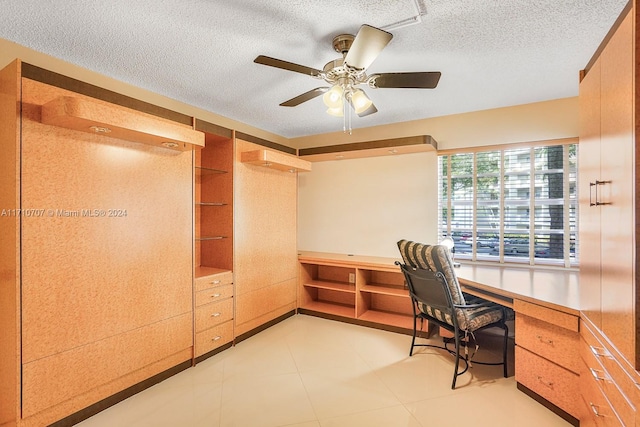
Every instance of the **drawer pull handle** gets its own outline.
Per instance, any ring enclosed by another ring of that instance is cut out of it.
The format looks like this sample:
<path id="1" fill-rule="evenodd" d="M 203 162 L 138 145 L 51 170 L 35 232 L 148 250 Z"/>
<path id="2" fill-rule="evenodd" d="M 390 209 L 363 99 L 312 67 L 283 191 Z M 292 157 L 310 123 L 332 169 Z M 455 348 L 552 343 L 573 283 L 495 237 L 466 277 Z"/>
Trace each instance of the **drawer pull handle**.
<path id="1" fill-rule="evenodd" d="M 213 281 L 209 283 L 215 285 L 217 284 L 219 284 L 222 282 L 219 280 L 213 280 Z"/>
<path id="2" fill-rule="evenodd" d="M 610 357 L 610 355 L 606 349 L 592 346 L 590 346 L 590 349 L 593 354 L 597 357 Z"/>
<path id="3" fill-rule="evenodd" d="M 594 404 L 590 402 L 589 404 L 594 415 L 598 417 L 605 417 L 605 415 L 601 414 L 599 411 L 599 406 Z"/>
<path id="4" fill-rule="evenodd" d="M 600 371 L 593 368 L 590 368 L 590 371 L 593 377 L 598 381 L 604 381 L 608 379 L 604 373 L 603 371 Z M 599 375 L 602 374 L 602 376 Z"/>
<path id="5" fill-rule="evenodd" d="M 221 336 L 217 336 L 213 338 L 212 341 L 215 341 L 213 342 L 220 340 L 221 338 Z"/>
<path id="6" fill-rule="evenodd" d="M 221 315 L 221 313 L 219 312 L 212 314 L 212 317 L 217 317 Z"/>
<path id="7" fill-rule="evenodd" d="M 221 296 L 221 295 L 220 293 L 216 293 L 212 295 L 211 294 L 211 298 L 216 298 Z"/>
<path id="8" fill-rule="evenodd" d="M 553 345 L 554 343 L 554 341 L 550 339 L 544 339 L 541 335 L 537 335 L 537 339 L 541 342 L 549 345 Z"/>
<path id="9" fill-rule="evenodd" d="M 537 376 L 537 380 L 541 383 L 549 388 L 553 389 L 553 387 L 554 383 L 550 381 L 545 381 L 542 376 Z"/>

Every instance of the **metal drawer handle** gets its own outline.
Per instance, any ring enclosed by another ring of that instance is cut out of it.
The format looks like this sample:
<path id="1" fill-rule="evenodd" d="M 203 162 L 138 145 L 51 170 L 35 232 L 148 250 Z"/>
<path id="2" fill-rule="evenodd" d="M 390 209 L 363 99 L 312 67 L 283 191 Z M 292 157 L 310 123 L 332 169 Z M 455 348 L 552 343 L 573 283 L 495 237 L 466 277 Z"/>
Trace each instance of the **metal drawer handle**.
<path id="1" fill-rule="evenodd" d="M 544 385 L 552 389 L 553 389 L 553 387 L 554 383 L 549 381 L 550 382 L 545 381 L 542 376 L 537 376 L 537 380 Z"/>
<path id="2" fill-rule="evenodd" d="M 544 339 L 541 335 L 537 335 L 537 339 L 541 342 L 549 345 L 553 345 L 554 343 L 554 341 L 550 339 Z"/>
<path id="3" fill-rule="evenodd" d="M 213 342 L 220 340 L 221 338 L 221 336 L 217 336 L 213 338 L 212 341 L 215 341 Z"/>
<path id="4" fill-rule="evenodd" d="M 221 315 L 221 313 L 219 312 L 212 314 L 212 317 L 217 317 Z"/>
<path id="5" fill-rule="evenodd" d="M 590 371 L 593 377 L 598 381 L 603 381 L 608 380 L 608 378 L 603 371 L 597 370 L 593 368 L 590 368 Z M 602 374 L 602 376 L 599 375 Z"/>
<path id="6" fill-rule="evenodd" d="M 211 294 L 211 298 L 216 298 L 221 296 L 221 295 L 220 293 L 216 293 L 212 295 Z"/>
<path id="7" fill-rule="evenodd" d="M 590 349 L 593 354 L 597 357 L 605 357 L 609 358 L 610 356 L 609 352 L 606 349 L 599 347 L 590 346 Z"/>
<path id="8" fill-rule="evenodd" d="M 605 415 L 600 413 L 599 410 L 599 406 L 594 404 L 590 402 L 589 404 L 594 415 L 598 417 L 606 417 Z"/>
<path id="9" fill-rule="evenodd" d="M 213 285 L 218 284 L 222 282 L 219 280 L 212 280 L 214 281 L 210 282 L 210 284 L 215 284 Z"/>

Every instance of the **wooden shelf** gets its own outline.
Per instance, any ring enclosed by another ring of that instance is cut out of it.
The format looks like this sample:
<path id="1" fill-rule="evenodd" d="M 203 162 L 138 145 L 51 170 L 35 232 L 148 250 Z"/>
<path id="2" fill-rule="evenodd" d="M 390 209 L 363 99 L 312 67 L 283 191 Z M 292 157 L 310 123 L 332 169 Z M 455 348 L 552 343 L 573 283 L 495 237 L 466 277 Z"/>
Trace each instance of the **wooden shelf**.
<path id="1" fill-rule="evenodd" d="M 120 106 L 86 100 L 69 96 L 62 96 L 43 105 L 41 119 L 42 123 L 94 134 L 183 151 L 191 150 L 196 146 L 200 147 L 204 146 L 205 137 L 203 133 L 186 126 Z"/>
<path id="2" fill-rule="evenodd" d="M 311 170 L 311 163 L 296 156 L 265 149 L 260 150 L 246 151 L 241 154 L 241 162 L 251 164 L 267 167 L 283 171 L 292 172 L 306 172 Z"/>
<path id="3" fill-rule="evenodd" d="M 367 285 L 360 287 L 360 291 L 370 293 L 383 295 L 403 297 L 409 298 L 409 291 L 406 289 L 396 287 L 392 287 L 381 285 Z"/>
<path id="4" fill-rule="evenodd" d="M 355 294 L 355 285 L 351 284 L 347 284 L 339 282 L 319 281 L 312 281 L 304 283 L 304 286 L 309 287 L 320 289 L 324 289 L 342 292 Z"/>
<path id="5" fill-rule="evenodd" d="M 373 310 L 369 310 L 364 313 L 357 318 L 364 321 L 365 321 L 399 327 L 408 329 L 413 330 L 413 316 Z"/>
<path id="6" fill-rule="evenodd" d="M 212 168 L 195 166 L 195 171 L 197 175 L 207 175 L 224 174 L 228 172 L 224 170 L 222 170 Z"/>
<path id="7" fill-rule="evenodd" d="M 312 301 L 304 305 L 302 308 L 313 311 L 329 314 L 340 316 L 347 318 L 355 318 L 355 308 L 351 306 L 325 302 L 317 300 L 316 301 Z"/>
<path id="8" fill-rule="evenodd" d="M 196 266 L 195 269 L 195 276 L 196 278 L 203 277 L 229 272 L 229 270 L 219 268 L 202 266 Z"/>

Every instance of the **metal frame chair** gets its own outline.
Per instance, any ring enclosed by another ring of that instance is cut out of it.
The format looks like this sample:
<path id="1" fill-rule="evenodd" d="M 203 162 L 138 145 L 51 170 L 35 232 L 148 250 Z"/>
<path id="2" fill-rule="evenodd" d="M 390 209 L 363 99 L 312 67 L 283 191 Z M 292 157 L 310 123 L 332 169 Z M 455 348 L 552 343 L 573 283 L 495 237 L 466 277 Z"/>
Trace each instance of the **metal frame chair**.
<path id="1" fill-rule="evenodd" d="M 451 389 L 455 389 L 457 377 L 468 371 L 470 359 L 466 348 L 464 355 L 460 353 L 461 347 L 466 347 L 470 336 L 477 331 L 494 327 L 500 328 L 504 331 L 503 352 L 502 361 L 493 363 L 487 362 L 473 362 L 484 365 L 503 365 L 503 375 L 507 378 L 507 362 L 508 328 L 505 322 L 506 316 L 504 308 L 498 304 L 479 298 L 471 298 L 467 295 L 468 302 L 462 293 L 456 279 L 453 289 L 459 293 L 458 297 L 463 300 L 456 303 L 451 290 L 451 284 L 447 280 L 443 272 L 409 266 L 396 262 L 400 266 L 408 286 L 412 302 L 414 316 L 413 323 L 413 334 L 410 355 L 412 357 L 414 347 L 421 346 L 444 349 L 455 356 L 454 374 Z M 431 344 L 416 344 L 417 324 L 418 319 L 435 324 L 453 333 L 453 338 L 443 338 L 443 347 Z M 432 246 L 442 255 L 441 250 L 447 248 Z M 451 343 L 455 343 L 455 349 L 450 349 L 447 345 Z M 460 370 L 460 361 L 464 362 L 464 369 Z"/>

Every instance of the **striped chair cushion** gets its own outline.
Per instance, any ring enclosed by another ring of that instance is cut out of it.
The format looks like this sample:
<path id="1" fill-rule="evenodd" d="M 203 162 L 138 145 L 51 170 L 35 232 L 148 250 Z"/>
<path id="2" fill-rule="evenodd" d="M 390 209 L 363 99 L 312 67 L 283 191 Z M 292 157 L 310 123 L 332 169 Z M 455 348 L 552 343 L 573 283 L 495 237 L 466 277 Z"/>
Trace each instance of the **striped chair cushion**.
<path id="1" fill-rule="evenodd" d="M 463 294 L 456 276 L 448 248 L 442 245 L 428 245 L 406 240 L 399 240 L 398 246 L 405 265 L 416 268 L 442 272 L 450 291 L 453 303 L 459 305 L 486 303 L 484 299 L 467 294 Z M 456 316 L 459 328 L 471 332 L 502 319 L 504 315 L 503 307 L 492 302 L 489 306 L 470 309 L 455 309 Z M 453 325 L 453 321 L 448 313 L 444 313 L 439 309 L 422 304 L 418 304 L 420 310 L 424 313 L 448 324 Z"/>

